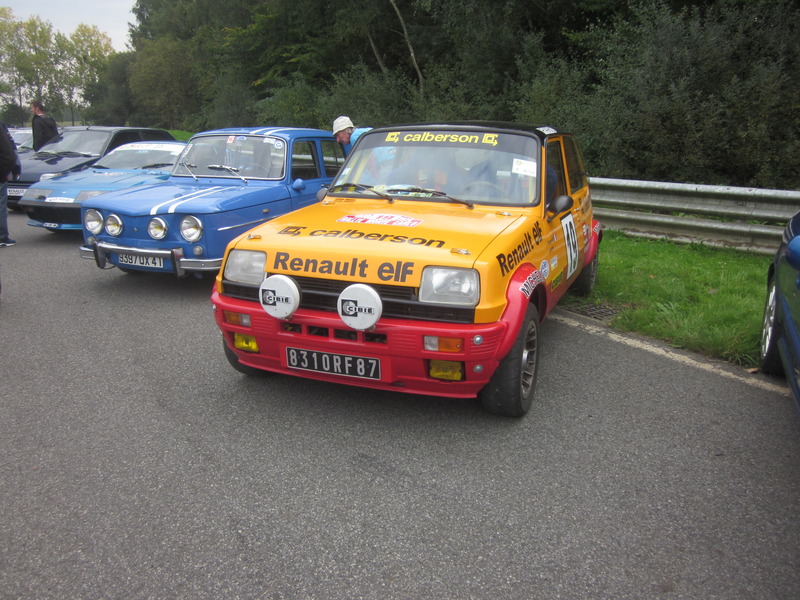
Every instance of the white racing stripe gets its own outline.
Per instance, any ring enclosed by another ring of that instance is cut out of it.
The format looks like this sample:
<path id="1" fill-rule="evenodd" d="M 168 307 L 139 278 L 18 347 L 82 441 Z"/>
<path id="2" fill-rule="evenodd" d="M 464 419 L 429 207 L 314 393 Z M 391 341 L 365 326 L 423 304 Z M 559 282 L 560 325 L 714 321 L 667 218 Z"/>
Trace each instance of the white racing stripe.
<path id="1" fill-rule="evenodd" d="M 158 212 L 162 207 L 169 206 L 168 213 L 174 213 L 177 207 L 181 204 L 200 197 L 215 193 L 223 188 L 223 186 L 215 186 L 210 188 L 193 192 L 186 195 L 177 197 L 161 203 L 153 207 L 150 212 L 151 216 L 159 213 Z"/>
<path id="2" fill-rule="evenodd" d="M 764 390 L 785 395 L 788 393 L 788 386 L 783 386 L 756 378 L 731 372 L 708 363 L 699 361 L 685 355 L 674 352 L 660 346 L 618 334 L 606 328 L 593 325 L 553 312 L 547 318 L 567 325 L 580 328 L 595 335 L 599 335 L 634 348 L 640 349 L 665 358 L 743 383 Z"/>

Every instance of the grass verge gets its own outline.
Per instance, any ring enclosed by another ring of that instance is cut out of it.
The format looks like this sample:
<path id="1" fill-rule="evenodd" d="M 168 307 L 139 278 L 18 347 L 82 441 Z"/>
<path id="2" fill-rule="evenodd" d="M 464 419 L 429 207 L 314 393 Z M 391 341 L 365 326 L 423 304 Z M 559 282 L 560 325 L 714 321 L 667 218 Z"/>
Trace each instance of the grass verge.
<path id="1" fill-rule="evenodd" d="M 771 257 L 732 250 L 707 247 L 701 244 L 680 245 L 669 242 L 627 237 L 618 232 L 607 230 L 600 246 L 600 261 L 596 286 L 590 297 L 582 298 L 567 294 L 561 302 L 562 306 L 579 310 L 590 305 L 604 306 L 617 311 L 610 324 L 616 330 L 637 333 L 665 341 L 672 345 L 747 367 L 756 366 L 758 361 L 762 312 L 766 291 L 766 276 Z"/>

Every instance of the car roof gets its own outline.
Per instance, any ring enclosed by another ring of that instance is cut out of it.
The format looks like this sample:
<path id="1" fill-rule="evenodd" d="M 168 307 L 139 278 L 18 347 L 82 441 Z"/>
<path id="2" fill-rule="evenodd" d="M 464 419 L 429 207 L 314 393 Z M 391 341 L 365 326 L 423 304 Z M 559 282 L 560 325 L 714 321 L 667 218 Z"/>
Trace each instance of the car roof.
<path id="1" fill-rule="evenodd" d="M 544 141 L 550 135 L 564 135 L 568 133 L 556 127 L 545 125 L 539 125 L 501 121 L 458 121 L 411 123 L 388 126 L 376 128 L 366 133 L 379 132 L 387 132 L 409 130 L 425 130 L 429 129 L 442 130 L 471 130 L 493 132 L 523 133 L 534 136 Z"/>
<path id="2" fill-rule="evenodd" d="M 225 128 L 206 131 L 195 134 L 192 139 L 203 136 L 214 135 L 244 135 L 277 136 L 286 139 L 291 139 L 299 137 L 326 137 L 334 140 L 332 132 L 319 129 L 309 128 L 291 127 L 271 126 L 265 127 L 243 127 Z"/>
<path id="3" fill-rule="evenodd" d="M 129 130 L 130 131 L 158 131 L 165 132 L 166 130 L 160 128 L 144 127 L 116 126 L 79 125 L 77 126 L 64 126 L 59 129 L 63 131 L 80 131 L 84 130 L 97 131 L 105 131 L 112 132 Z"/>

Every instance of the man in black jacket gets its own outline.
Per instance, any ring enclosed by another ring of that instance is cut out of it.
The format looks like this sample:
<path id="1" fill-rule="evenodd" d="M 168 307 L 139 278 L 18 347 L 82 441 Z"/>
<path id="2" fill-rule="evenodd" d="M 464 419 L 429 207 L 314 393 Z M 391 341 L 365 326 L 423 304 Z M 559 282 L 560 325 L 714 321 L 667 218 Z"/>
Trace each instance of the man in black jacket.
<path id="1" fill-rule="evenodd" d="M 58 135 L 58 130 L 56 121 L 51 117 L 45 114 L 43 104 L 39 101 L 33 101 L 30 105 L 30 109 L 33 115 L 32 119 L 33 147 L 36 152 L 45 144 Z"/>

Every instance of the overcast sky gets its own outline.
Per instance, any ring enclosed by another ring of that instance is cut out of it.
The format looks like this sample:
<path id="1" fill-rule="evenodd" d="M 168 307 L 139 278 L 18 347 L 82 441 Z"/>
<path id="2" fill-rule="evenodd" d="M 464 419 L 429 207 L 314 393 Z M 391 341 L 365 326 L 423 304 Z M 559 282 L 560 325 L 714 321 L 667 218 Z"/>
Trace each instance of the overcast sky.
<path id="1" fill-rule="evenodd" d="M 128 35 L 128 23 L 133 22 L 134 18 L 130 11 L 136 0 L 0 0 L 0 6 L 11 7 L 15 19 L 24 21 L 33 16 L 38 15 L 42 21 L 50 22 L 54 29 L 66 35 L 71 34 L 79 24 L 93 25 L 111 38 L 113 48 L 117 51 L 127 51 Z"/>

